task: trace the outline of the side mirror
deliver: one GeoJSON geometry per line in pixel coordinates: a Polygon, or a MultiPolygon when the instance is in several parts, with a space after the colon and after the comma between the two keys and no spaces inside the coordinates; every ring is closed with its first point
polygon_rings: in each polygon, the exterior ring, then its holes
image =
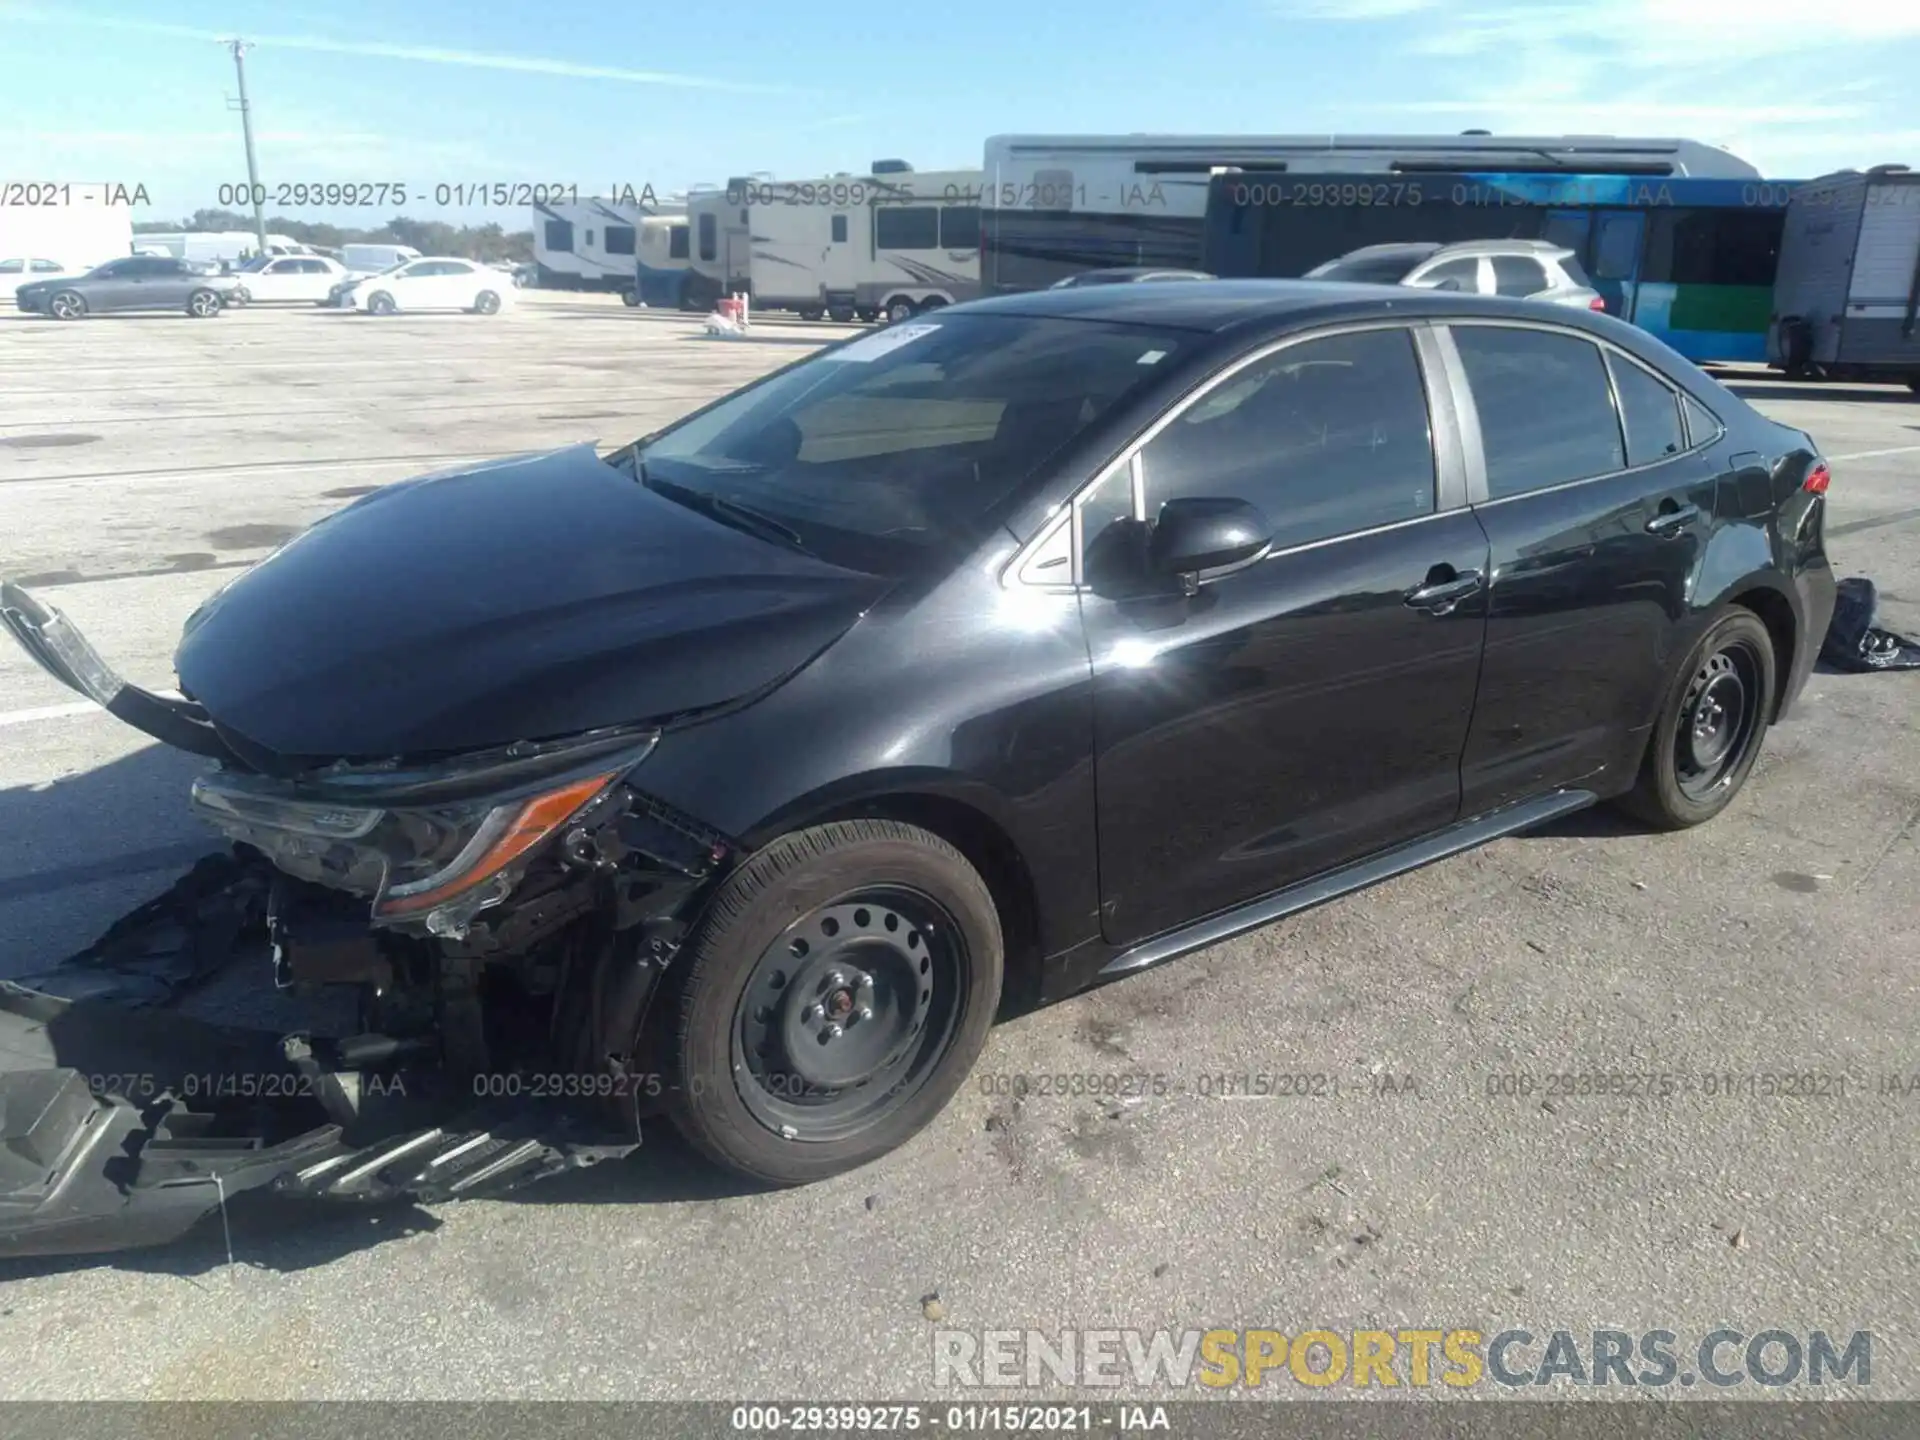
{"type": "Polygon", "coordinates": [[[1256,559],[1272,546],[1272,527],[1258,509],[1245,501],[1230,498],[1182,497],[1165,502],[1148,541],[1148,564],[1154,573],[1179,579],[1189,595],[1197,590],[1199,573],[1256,559]]]}

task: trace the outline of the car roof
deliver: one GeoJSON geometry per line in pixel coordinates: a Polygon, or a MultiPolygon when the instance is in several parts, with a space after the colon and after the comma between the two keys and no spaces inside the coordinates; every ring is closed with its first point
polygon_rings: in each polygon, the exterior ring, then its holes
{"type": "Polygon", "coordinates": [[[1391,242],[1362,247],[1343,254],[1328,263],[1343,263],[1352,261],[1395,258],[1414,259],[1423,258],[1447,247],[1439,242],[1391,242]]]}
{"type": "Polygon", "coordinates": [[[1436,248],[1451,254],[1521,254],[1537,256],[1568,255],[1574,253],[1570,248],[1550,241],[1535,239],[1486,239],[1459,242],[1436,248]]]}
{"type": "MultiPolygon", "coordinates": [[[[1542,320],[1542,306],[1525,301],[1387,285],[1292,279],[1212,279],[1160,285],[1097,285],[1034,291],[979,300],[948,308],[943,314],[1018,315],[1136,324],[1211,333],[1235,329],[1293,328],[1297,325],[1352,318],[1476,316],[1542,320]]],[[[1551,315],[1555,323],[1578,324],[1580,311],[1551,315]]]]}

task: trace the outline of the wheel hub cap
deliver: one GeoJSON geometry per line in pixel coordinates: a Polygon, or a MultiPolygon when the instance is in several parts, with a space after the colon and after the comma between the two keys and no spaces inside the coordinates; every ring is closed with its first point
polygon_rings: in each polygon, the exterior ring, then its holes
{"type": "Polygon", "coordinates": [[[927,903],[874,890],[821,907],[791,926],[762,955],[747,983],[738,1011],[734,1070],[741,1096],[760,1119],[785,1134],[820,1140],[859,1124],[859,1117],[894,1107],[916,1088],[926,1055],[940,1050],[956,1002],[950,948],[959,938],[927,903]]]}

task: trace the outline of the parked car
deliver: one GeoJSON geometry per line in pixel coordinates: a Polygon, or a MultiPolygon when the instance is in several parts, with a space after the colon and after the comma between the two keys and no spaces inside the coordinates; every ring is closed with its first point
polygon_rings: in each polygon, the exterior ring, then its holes
{"type": "Polygon", "coordinates": [[[333,302],[379,316],[399,311],[462,310],[491,315],[512,304],[514,287],[509,277],[479,262],[455,257],[422,257],[376,275],[351,281],[332,292],[333,302]]]}
{"type": "Polygon", "coordinates": [[[1574,251],[1550,242],[1530,240],[1484,240],[1445,245],[1434,243],[1397,243],[1363,247],[1308,271],[1308,278],[1399,285],[1530,299],[1598,312],[1606,310],[1604,300],[1592,286],[1574,251]]]}
{"type": "Polygon", "coordinates": [[[343,247],[339,258],[348,270],[356,275],[368,275],[380,273],[421,257],[419,250],[409,246],[383,243],[352,243],[343,247]]]}
{"type": "Polygon", "coordinates": [[[238,279],[207,266],[171,257],[136,255],[117,258],[78,276],[31,282],[18,287],[15,301],[21,310],[46,314],[61,320],[77,320],[90,313],[177,309],[200,318],[215,316],[230,305],[246,303],[238,279]]]}
{"type": "Polygon", "coordinates": [[[39,256],[14,256],[0,258],[0,294],[14,299],[21,285],[77,276],[86,272],[72,268],[58,260],[39,256]]]}
{"type": "Polygon", "coordinates": [[[1208,280],[1217,278],[1207,272],[1159,267],[1117,267],[1084,271],[1053,283],[1051,289],[1067,289],[1095,285],[1183,280],[1208,280]]]}
{"type": "MultiPolygon", "coordinates": [[[[348,1094],[403,1055],[467,1075],[570,1075],[619,1127],[656,1102],[709,1157],[761,1182],[805,1183],[875,1159],[926,1126],[963,1083],[1005,991],[1056,999],[1602,800],[1664,829],[1699,825],[1729,805],[1811,670],[1836,594],[1822,539],[1829,468],[1810,436],[1761,415],[1650,337],[1607,316],[1482,297],[1285,281],[1077,287],[964,304],[821,351],[604,456],[586,444],[385,487],[337,512],[211,598],[186,624],[174,697],[124,684],[60,613],[8,585],[0,617],[55,676],[156,736],[217,762],[192,788],[195,811],[280,869],[271,908],[283,983],[364,981],[370,996],[348,1094]]],[[[382,1173],[399,1189],[433,1184],[434,1146],[508,1166],[508,1141],[436,1128],[342,1156],[329,1136],[243,1152],[246,1181],[382,1173]]]]}
{"type": "Polygon", "coordinates": [[[325,305],[335,286],[348,277],[347,269],[336,260],[315,256],[259,257],[234,272],[246,301],[253,303],[295,302],[325,305]]]}

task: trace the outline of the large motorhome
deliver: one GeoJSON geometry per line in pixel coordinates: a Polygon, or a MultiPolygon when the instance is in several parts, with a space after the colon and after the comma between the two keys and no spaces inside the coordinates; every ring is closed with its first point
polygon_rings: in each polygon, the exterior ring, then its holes
{"type": "Polygon", "coordinates": [[[1767,360],[1793,378],[1903,381],[1920,394],[1920,174],[1903,165],[1880,165],[1865,172],[1848,169],[1802,184],[1788,203],[1767,337],[1767,360]]]}
{"type": "MultiPolygon", "coordinates": [[[[1142,265],[1203,269],[1203,236],[1212,176],[1233,173],[1277,183],[1291,176],[1372,175],[1414,183],[1421,175],[1475,172],[1706,178],[1759,181],[1755,167],[1722,149],[1691,140],[1600,136],[1504,137],[1472,132],[1456,136],[995,136],[985,142],[981,277],[986,294],[1039,289],[1087,269],[1142,265]]],[[[1312,197],[1310,183],[1302,209],[1328,202],[1328,196],[1312,197]]]]}
{"type": "Polygon", "coordinates": [[[627,292],[634,287],[641,254],[641,234],[646,221],[653,217],[676,214],[683,207],[626,199],[589,198],[575,202],[536,204],[531,208],[537,283],[546,288],[627,292]]]}
{"type": "Polygon", "coordinates": [[[809,319],[900,318],[973,298],[979,293],[979,236],[981,171],[971,170],[920,172],[891,165],[864,176],[840,175],[797,181],[741,177],[721,191],[695,195],[689,203],[693,250],[691,282],[703,296],[747,292],[756,308],[792,310],[809,319]]]}

